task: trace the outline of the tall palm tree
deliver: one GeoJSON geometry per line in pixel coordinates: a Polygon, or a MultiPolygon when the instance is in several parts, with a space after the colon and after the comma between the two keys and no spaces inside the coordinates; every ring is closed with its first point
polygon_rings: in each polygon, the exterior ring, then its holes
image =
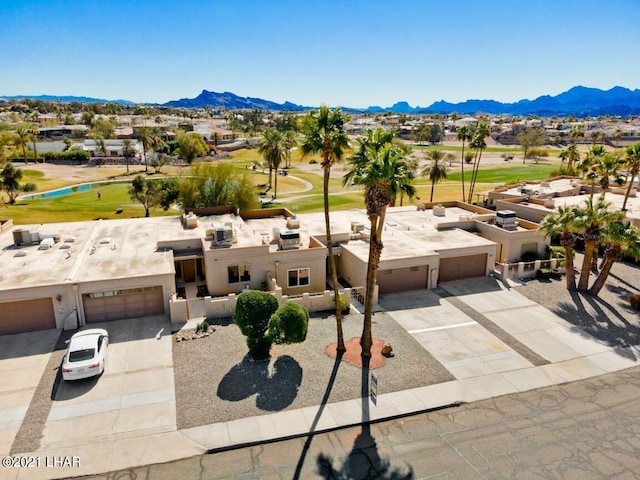
{"type": "Polygon", "coordinates": [[[591,198],[586,201],[586,206],[580,209],[579,213],[576,217],[576,227],[583,231],[584,245],[585,251],[578,283],[578,290],[586,292],[588,288],[589,276],[593,265],[597,259],[597,251],[601,236],[601,230],[612,221],[621,219],[622,212],[614,212],[610,210],[611,203],[605,200],[604,195],[600,195],[596,202],[591,198]]]}
{"type": "Polygon", "coordinates": [[[640,142],[627,147],[625,161],[624,165],[626,166],[628,173],[627,180],[628,184],[622,207],[622,211],[626,211],[626,205],[632,189],[635,177],[640,173],[640,142]]]}
{"type": "Polygon", "coordinates": [[[486,144],[485,139],[491,134],[490,128],[486,120],[481,120],[476,127],[471,141],[470,146],[476,150],[470,186],[469,188],[468,203],[472,203],[472,198],[474,193],[477,177],[479,167],[483,150],[486,148],[486,144]]]}
{"type": "Polygon", "coordinates": [[[142,145],[144,162],[145,166],[145,172],[149,171],[148,170],[147,150],[149,150],[153,141],[152,138],[152,133],[150,128],[143,126],[138,131],[138,141],[140,141],[142,145]]]}
{"type": "Polygon", "coordinates": [[[38,160],[37,147],[37,136],[39,133],[39,129],[37,125],[35,124],[30,124],[28,127],[30,138],[32,142],[34,154],[34,161],[36,164],[38,160]]]}
{"type": "Polygon", "coordinates": [[[441,181],[446,180],[449,169],[444,159],[446,154],[440,150],[432,150],[427,152],[427,157],[432,161],[422,169],[421,174],[423,176],[428,176],[431,181],[431,189],[430,202],[433,202],[433,197],[435,185],[441,181]]]}
{"type": "Polygon", "coordinates": [[[361,341],[363,357],[371,357],[372,331],[372,324],[374,292],[379,264],[383,246],[382,235],[387,205],[391,205],[397,194],[401,191],[411,199],[415,194],[415,187],[411,186],[412,176],[407,171],[407,164],[402,155],[402,151],[390,142],[378,149],[374,146],[367,147],[363,156],[352,156],[350,161],[352,168],[343,179],[343,183],[363,186],[365,190],[364,195],[367,212],[370,222],[369,254],[366,278],[364,323],[361,341]]]}
{"type": "Polygon", "coordinates": [[[269,168],[269,186],[272,182],[272,174],[274,169],[276,173],[274,185],[274,200],[277,196],[277,185],[278,177],[277,172],[282,161],[286,159],[287,150],[284,138],[281,132],[275,129],[268,128],[263,131],[258,144],[258,151],[263,157],[269,168]]]}
{"type": "Polygon", "coordinates": [[[557,211],[552,214],[545,217],[540,224],[540,229],[545,233],[545,237],[560,237],[560,245],[564,248],[565,256],[565,276],[567,289],[571,291],[576,291],[574,264],[574,250],[576,242],[575,234],[579,231],[576,222],[576,217],[579,211],[574,207],[570,207],[560,206],[557,211]]]}
{"type": "Polygon", "coordinates": [[[637,227],[628,222],[621,219],[612,221],[605,226],[602,231],[603,242],[605,246],[603,264],[597,277],[590,289],[589,288],[588,293],[596,297],[605,284],[614,263],[621,260],[623,254],[629,255],[636,259],[640,258],[640,234],[637,227]]]}
{"type": "Polygon", "coordinates": [[[331,111],[327,105],[322,105],[318,111],[310,111],[302,120],[301,128],[304,138],[301,148],[303,157],[313,154],[320,154],[322,158],[323,178],[323,192],[325,224],[330,271],[333,284],[336,313],[337,333],[337,353],[343,353],[345,349],[342,327],[342,314],[339,299],[339,288],[331,235],[329,209],[329,181],[331,168],[334,163],[341,161],[346,150],[349,146],[349,140],[345,130],[345,123],[349,120],[349,116],[342,113],[339,108],[331,111]]]}
{"type": "Polygon", "coordinates": [[[464,159],[465,142],[472,140],[472,132],[470,128],[466,125],[459,128],[457,132],[457,140],[462,141],[461,164],[462,192],[462,201],[464,202],[466,198],[465,195],[465,184],[464,171],[465,157],[464,159]]]}
{"type": "Polygon", "coordinates": [[[17,143],[16,145],[21,148],[23,154],[23,158],[25,165],[28,164],[28,159],[26,150],[27,148],[27,143],[31,137],[31,132],[29,126],[25,124],[23,124],[16,127],[16,135],[15,139],[17,143]]]}
{"type": "Polygon", "coordinates": [[[131,139],[127,138],[126,138],[124,139],[123,140],[123,155],[125,159],[126,163],[126,169],[127,175],[129,172],[129,158],[133,155],[134,151],[132,147],[132,143],[131,139]]]}

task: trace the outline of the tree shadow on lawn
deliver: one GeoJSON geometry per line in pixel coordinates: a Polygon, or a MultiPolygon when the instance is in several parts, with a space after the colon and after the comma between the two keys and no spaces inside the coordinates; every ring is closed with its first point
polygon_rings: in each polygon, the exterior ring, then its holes
{"type": "Polygon", "coordinates": [[[292,404],[296,397],[302,381],[303,370],[295,359],[287,355],[278,357],[271,368],[268,360],[254,362],[248,353],[240,363],[234,366],[223,378],[218,386],[217,394],[220,399],[234,402],[243,400],[257,394],[256,405],[260,409],[270,411],[280,411],[292,404]]]}

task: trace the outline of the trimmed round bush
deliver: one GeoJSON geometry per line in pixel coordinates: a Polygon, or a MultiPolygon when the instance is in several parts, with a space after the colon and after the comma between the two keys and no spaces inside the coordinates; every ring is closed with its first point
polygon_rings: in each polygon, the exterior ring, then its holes
{"type": "Polygon", "coordinates": [[[304,341],[307,335],[309,314],[306,308],[294,302],[288,301],[281,305],[271,317],[269,323],[269,335],[275,343],[280,344],[300,343],[304,341]]]}
{"type": "Polygon", "coordinates": [[[249,353],[255,358],[263,358],[268,356],[272,341],[267,335],[267,331],[270,317],[278,308],[278,301],[274,296],[266,292],[258,291],[247,291],[240,294],[237,299],[235,314],[235,320],[241,331],[247,338],[247,345],[249,349],[249,353]]]}

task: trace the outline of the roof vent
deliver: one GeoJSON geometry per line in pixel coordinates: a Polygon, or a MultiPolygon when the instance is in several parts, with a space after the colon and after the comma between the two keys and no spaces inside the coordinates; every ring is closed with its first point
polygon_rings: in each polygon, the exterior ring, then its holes
{"type": "Polygon", "coordinates": [[[111,242],[111,238],[109,237],[104,237],[100,239],[99,243],[102,244],[109,244],[111,242]]]}
{"type": "Polygon", "coordinates": [[[14,257],[23,257],[27,255],[27,253],[26,252],[22,250],[19,250],[15,252],[14,257]]]}

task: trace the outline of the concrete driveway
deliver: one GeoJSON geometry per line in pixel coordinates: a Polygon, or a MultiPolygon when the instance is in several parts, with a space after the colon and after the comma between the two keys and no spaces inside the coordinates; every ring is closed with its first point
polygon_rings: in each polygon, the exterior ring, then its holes
{"type": "Polygon", "coordinates": [[[0,455],[8,455],[18,431],[27,411],[60,334],[58,330],[46,330],[37,332],[0,336],[0,383],[0,455]]]}
{"type": "Polygon", "coordinates": [[[107,350],[105,371],[100,377],[72,382],[63,382],[59,374],[54,381],[43,374],[60,333],[54,330],[0,338],[0,372],[5,380],[0,391],[0,446],[4,455],[9,453],[19,428],[33,431],[31,437],[41,435],[38,450],[20,455],[40,458],[41,468],[5,469],[6,478],[60,478],[116,470],[134,464],[148,463],[149,457],[158,462],[200,454],[204,451],[177,431],[170,320],[163,317],[146,317],[93,324],[90,328],[104,328],[109,332],[110,342],[107,350]],[[36,387],[39,393],[46,389],[48,414],[42,427],[28,409],[36,387]],[[45,468],[44,462],[56,458],[73,459],[70,468],[45,468]],[[36,353],[24,358],[24,346],[29,344],[36,353]],[[20,345],[16,345],[14,337],[20,337],[20,345]]]}
{"type": "Polygon", "coordinates": [[[52,406],[42,435],[41,450],[63,447],[77,446],[101,442],[136,431],[136,435],[176,430],[175,400],[170,322],[160,317],[143,318],[100,323],[90,326],[94,328],[105,328],[109,333],[109,345],[107,350],[105,371],[101,377],[71,382],[60,381],[54,390],[52,406]]]}

